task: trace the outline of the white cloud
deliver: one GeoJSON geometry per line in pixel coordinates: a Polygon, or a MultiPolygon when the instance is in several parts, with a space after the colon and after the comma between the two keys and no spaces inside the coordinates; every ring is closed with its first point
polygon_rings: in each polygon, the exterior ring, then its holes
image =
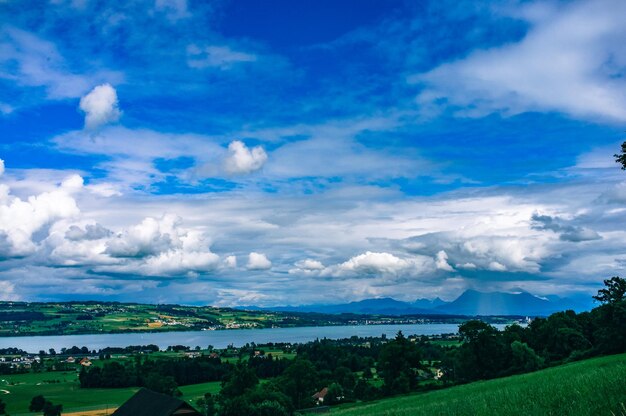
{"type": "MultiPolygon", "coordinates": [[[[6,242],[6,251],[3,256],[21,256],[32,254],[36,249],[36,244],[32,240],[33,234],[40,230],[45,226],[61,219],[77,216],[80,212],[75,201],[71,194],[74,190],[63,185],[51,191],[31,196],[25,200],[11,195],[8,187],[3,184],[0,188],[0,234],[6,242]]],[[[65,180],[75,184],[79,180],[71,177],[65,180]]]]}
{"type": "Polygon", "coordinates": [[[426,108],[443,99],[453,106],[460,108],[459,114],[466,116],[480,116],[493,112],[513,114],[529,111],[559,111],[578,117],[612,119],[618,121],[626,121],[626,42],[626,28],[623,17],[626,13],[626,3],[620,0],[593,0],[573,2],[559,7],[543,8],[539,14],[535,5],[526,6],[516,17],[524,19],[532,26],[521,41],[486,50],[479,50],[460,60],[442,65],[429,72],[413,76],[410,81],[424,85],[424,89],[417,100],[426,108]]]}
{"type": "Polygon", "coordinates": [[[68,177],[62,181],[61,186],[63,189],[70,193],[76,192],[83,188],[84,180],[81,176],[77,174],[73,174],[68,177]]]}
{"type": "Polygon", "coordinates": [[[435,270],[433,259],[425,256],[414,256],[407,258],[401,258],[386,252],[374,252],[368,251],[351,258],[343,263],[325,268],[321,273],[322,276],[333,276],[337,277],[344,276],[375,275],[379,275],[384,277],[411,276],[422,275],[429,272],[433,272],[435,270]]]}
{"type": "Polygon", "coordinates": [[[264,149],[260,145],[250,149],[242,142],[237,140],[230,143],[228,147],[229,154],[225,160],[225,170],[230,174],[248,174],[261,169],[266,162],[268,157],[264,149]]]}
{"type": "Polygon", "coordinates": [[[227,46],[212,45],[203,47],[199,47],[195,45],[191,45],[187,47],[188,65],[192,68],[201,69],[209,67],[215,67],[223,70],[231,68],[234,64],[249,62],[253,62],[257,60],[256,55],[234,50],[227,46]]]}
{"type": "Polygon", "coordinates": [[[450,265],[448,262],[448,257],[447,253],[443,250],[439,250],[441,251],[437,252],[436,259],[436,265],[437,269],[447,271],[452,271],[454,270],[450,265]]]}
{"type": "Polygon", "coordinates": [[[224,263],[225,267],[230,268],[236,268],[237,266],[237,257],[233,255],[229,255],[231,256],[227,256],[224,260],[224,263]]]}
{"type": "Polygon", "coordinates": [[[295,263],[295,266],[303,270],[320,270],[324,269],[324,265],[319,261],[311,259],[305,259],[299,261],[295,263]]]}
{"type": "Polygon", "coordinates": [[[143,261],[131,261],[125,264],[99,267],[96,270],[107,272],[131,274],[137,274],[147,276],[181,276],[196,277],[196,272],[209,272],[217,269],[219,265],[219,256],[211,252],[187,251],[180,249],[175,249],[159,253],[156,255],[145,258],[143,261]]]}
{"type": "Polygon", "coordinates": [[[267,258],[265,254],[255,252],[251,252],[248,257],[248,262],[246,266],[248,270],[266,270],[271,269],[272,265],[271,261],[267,258]]]}
{"type": "Polygon", "coordinates": [[[494,262],[490,262],[488,266],[488,269],[494,271],[506,271],[507,269],[507,267],[499,262],[493,261],[494,262]]]}
{"type": "Polygon", "coordinates": [[[168,250],[172,247],[182,247],[182,242],[178,227],[180,224],[181,219],[173,215],[167,215],[158,220],[150,217],[146,218],[139,224],[132,227],[120,234],[115,238],[110,240],[107,244],[107,253],[114,257],[127,257],[131,258],[144,257],[161,253],[168,250]]]}
{"type": "Polygon", "coordinates": [[[4,175],[5,169],[5,163],[3,159],[0,159],[0,176],[4,175]]]}
{"type": "Polygon", "coordinates": [[[11,80],[19,85],[33,87],[44,87],[49,98],[56,99],[61,99],[78,97],[85,93],[94,84],[105,82],[122,82],[124,76],[119,72],[91,69],[86,73],[73,72],[53,43],[42,39],[31,33],[14,28],[5,26],[0,32],[0,78],[11,80]]]}
{"type": "Polygon", "coordinates": [[[109,84],[103,84],[93,88],[88,94],[81,98],[80,103],[80,108],[85,114],[85,128],[90,129],[96,129],[106,124],[118,121],[121,115],[118,105],[118,100],[116,90],[109,84]]]}

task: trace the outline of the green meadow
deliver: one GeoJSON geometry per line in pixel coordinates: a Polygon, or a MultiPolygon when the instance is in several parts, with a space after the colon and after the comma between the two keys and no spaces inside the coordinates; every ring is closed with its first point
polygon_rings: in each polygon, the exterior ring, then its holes
{"type": "MultiPolygon", "coordinates": [[[[124,402],[136,392],[139,388],[99,388],[81,389],[76,372],[47,372],[43,373],[34,373],[6,376],[0,376],[0,397],[7,405],[7,413],[11,415],[29,414],[28,407],[33,396],[41,394],[47,399],[54,403],[63,405],[64,413],[81,410],[115,408],[124,402]]],[[[181,398],[193,404],[207,392],[215,394],[220,391],[220,382],[210,382],[199,384],[179,387],[183,394],[181,398]]]]}
{"type": "Polygon", "coordinates": [[[626,416],[626,354],[619,354],[572,363],[531,373],[469,384],[431,392],[386,399],[374,402],[345,406],[333,410],[330,414],[338,416],[371,416],[375,415],[394,416],[461,416],[494,415],[502,416],[515,415],[523,416],[546,415],[571,416],[578,415],[613,415],[626,416]]]}

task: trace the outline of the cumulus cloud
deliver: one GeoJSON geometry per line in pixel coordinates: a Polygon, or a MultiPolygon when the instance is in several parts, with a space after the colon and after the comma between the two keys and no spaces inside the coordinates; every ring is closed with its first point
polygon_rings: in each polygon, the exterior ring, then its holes
{"type": "Polygon", "coordinates": [[[3,159],[0,159],[0,176],[2,176],[4,174],[5,170],[5,163],[3,159]]]}
{"type": "Polygon", "coordinates": [[[195,277],[197,272],[209,272],[215,270],[219,265],[219,256],[209,251],[202,252],[198,251],[187,251],[183,249],[172,249],[146,258],[141,261],[132,261],[119,265],[104,266],[95,269],[105,272],[112,273],[136,274],[147,276],[184,276],[195,277]]]}
{"type": "Polygon", "coordinates": [[[117,91],[109,84],[103,84],[93,88],[88,94],[81,98],[79,107],[85,114],[85,128],[90,129],[95,129],[109,123],[117,122],[122,114],[118,106],[117,91]]]}
{"type": "Polygon", "coordinates": [[[224,260],[224,266],[228,268],[236,268],[237,266],[237,257],[233,255],[229,255],[231,256],[227,256],[224,260]]]}
{"type": "Polygon", "coordinates": [[[311,259],[305,259],[299,261],[295,263],[295,266],[303,270],[320,270],[324,269],[324,266],[320,261],[311,259]]]}
{"type": "Polygon", "coordinates": [[[251,252],[248,257],[248,261],[246,267],[249,270],[266,270],[271,269],[272,265],[271,261],[267,258],[265,254],[255,252],[251,252]]]}
{"type": "Polygon", "coordinates": [[[325,268],[321,273],[322,276],[357,276],[362,275],[390,277],[405,276],[414,276],[423,274],[434,271],[434,263],[432,258],[425,256],[412,256],[408,258],[400,258],[393,254],[385,252],[374,252],[368,251],[351,258],[343,263],[325,268]]]}
{"type": "Polygon", "coordinates": [[[187,47],[188,61],[188,65],[192,68],[201,69],[209,67],[215,67],[224,70],[231,68],[234,64],[249,62],[253,62],[257,60],[256,55],[234,50],[227,46],[213,45],[202,47],[195,45],[191,45],[187,47]]]}
{"type": "Polygon", "coordinates": [[[525,20],[531,26],[525,37],[518,42],[486,50],[479,50],[460,60],[444,64],[429,72],[413,76],[410,80],[425,87],[417,101],[427,108],[445,100],[454,107],[461,108],[459,114],[465,116],[480,116],[493,112],[513,114],[529,111],[560,111],[577,117],[613,119],[619,121],[626,121],[626,48],[623,41],[626,36],[626,27],[623,23],[623,17],[626,13],[626,3],[620,0],[594,0],[573,2],[566,5],[541,8],[534,4],[526,5],[513,16],[525,20]]]}
{"type": "Polygon", "coordinates": [[[447,253],[443,250],[441,250],[437,253],[436,258],[436,265],[437,269],[447,271],[452,271],[454,270],[448,262],[448,257],[447,253]]]}
{"type": "Polygon", "coordinates": [[[230,143],[228,147],[229,154],[225,160],[225,169],[228,174],[248,174],[261,169],[266,162],[268,157],[264,149],[260,145],[250,149],[242,142],[237,140],[230,143]]]}
{"type": "Polygon", "coordinates": [[[94,271],[101,273],[126,274],[148,276],[193,276],[197,273],[211,272],[219,267],[219,256],[210,251],[209,246],[202,233],[197,230],[183,227],[180,217],[171,214],[167,214],[160,218],[147,217],[139,223],[119,232],[115,233],[99,224],[73,225],[66,226],[59,224],[52,230],[46,242],[51,249],[50,259],[60,265],[72,266],[81,265],[92,267],[94,271]]]}
{"type": "Polygon", "coordinates": [[[68,185],[75,185],[79,180],[74,177],[69,177],[62,185],[51,191],[31,196],[24,200],[10,194],[10,189],[4,184],[0,185],[0,234],[6,242],[7,251],[2,254],[6,257],[23,256],[33,253],[36,249],[36,244],[33,240],[33,235],[47,225],[61,219],[77,216],[80,212],[75,200],[70,194],[76,189],[68,185]]]}

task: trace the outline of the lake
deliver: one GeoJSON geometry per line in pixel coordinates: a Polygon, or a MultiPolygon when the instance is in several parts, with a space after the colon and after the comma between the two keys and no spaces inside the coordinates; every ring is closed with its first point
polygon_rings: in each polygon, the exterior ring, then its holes
{"type": "MultiPolygon", "coordinates": [[[[255,329],[239,329],[212,331],[198,331],[124,334],[103,334],[13,337],[0,337],[0,348],[15,347],[32,353],[53,348],[58,352],[61,348],[80,347],[86,346],[90,350],[97,350],[107,347],[125,347],[131,345],[141,345],[154,344],[164,349],[172,345],[184,345],[193,348],[197,346],[205,348],[209,345],[219,348],[224,348],[231,344],[235,346],[241,346],[248,343],[262,344],[272,342],[301,343],[311,341],[320,338],[339,339],[353,336],[366,337],[378,337],[384,334],[388,337],[394,337],[397,332],[401,330],[405,335],[432,335],[454,333],[458,331],[458,324],[399,324],[395,325],[370,325],[307,327],[255,329]]],[[[493,325],[499,329],[503,329],[505,325],[493,325]]]]}

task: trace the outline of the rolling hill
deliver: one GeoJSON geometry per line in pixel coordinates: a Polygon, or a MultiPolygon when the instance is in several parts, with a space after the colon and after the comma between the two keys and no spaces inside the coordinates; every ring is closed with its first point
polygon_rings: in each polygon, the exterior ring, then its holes
{"type": "Polygon", "coordinates": [[[460,416],[493,415],[506,416],[559,415],[563,416],[604,415],[626,416],[626,392],[623,381],[626,377],[626,354],[621,354],[585,360],[535,372],[448,388],[444,390],[385,399],[376,402],[351,405],[341,408],[333,409],[329,414],[340,416],[370,416],[383,415],[406,416],[460,416]]]}

